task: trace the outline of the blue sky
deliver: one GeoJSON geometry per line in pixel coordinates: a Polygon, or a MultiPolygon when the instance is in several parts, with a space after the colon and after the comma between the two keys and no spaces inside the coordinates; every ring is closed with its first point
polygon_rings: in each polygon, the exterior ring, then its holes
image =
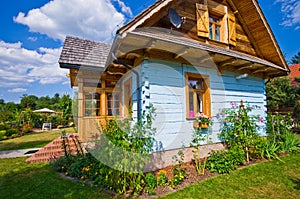
{"type": "MultiPolygon", "coordinates": [[[[52,96],[56,93],[62,94],[67,93],[72,94],[72,90],[70,87],[69,80],[66,76],[67,70],[59,68],[58,61],[65,36],[70,35],[110,43],[116,29],[124,24],[151,4],[156,0],[42,0],[11,0],[6,2],[1,7],[0,28],[0,98],[5,100],[5,102],[13,101],[18,103],[23,94],[42,96],[52,96]]],[[[288,62],[300,49],[300,0],[258,0],[263,11],[270,25],[282,51],[285,55],[288,62]]]]}

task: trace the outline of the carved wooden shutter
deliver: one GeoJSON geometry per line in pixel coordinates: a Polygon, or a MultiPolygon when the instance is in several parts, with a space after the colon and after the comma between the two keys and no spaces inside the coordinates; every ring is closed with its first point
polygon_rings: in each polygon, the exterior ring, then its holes
{"type": "Polygon", "coordinates": [[[208,8],[207,4],[198,4],[197,2],[196,7],[197,25],[197,32],[198,36],[205,37],[209,38],[209,17],[208,8]]]}
{"type": "Polygon", "coordinates": [[[230,12],[228,12],[228,23],[229,39],[229,44],[234,45],[232,46],[236,46],[236,20],[234,14],[230,12]]]}

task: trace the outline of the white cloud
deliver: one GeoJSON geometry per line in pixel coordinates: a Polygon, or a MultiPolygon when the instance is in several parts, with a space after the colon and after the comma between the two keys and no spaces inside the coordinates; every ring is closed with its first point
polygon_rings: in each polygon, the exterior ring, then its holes
{"type": "Polygon", "coordinates": [[[28,37],[28,40],[33,42],[37,41],[37,38],[35,37],[28,37]]]}
{"type": "Polygon", "coordinates": [[[18,93],[25,92],[28,90],[24,88],[15,88],[13,89],[9,89],[8,92],[13,93],[18,93]]]}
{"type": "Polygon", "coordinates": [[[112,0],[117,1],[122,10],[123,14],[118,12],[109,0],[53,0],[46,4],[40,8],[30,10],[27,14],[20,12],[14,19],[15,22],[28,26],[31,32],[37,32],[48,36],[54,39],[64,40],[65,35],[70,35],[87,38],[88,39],[103,41],[108,41],[111,39],[112,33],[118,25],[122,24],[125,18],[124,14],[127,14],[132,15],[130,8],[125,5],[121,0],[112,0]]]}
{"type": "Polygon", "coordinates": [[[59,68],[58,59],[62,48],[55,49],[45,48],[39,48],[38,51],[30,50],[23,48],[21,42],[15,43],[7,43],[0,40],[0,87],[10,87],[15,88],[22,87],[29,84],[34,82],[38,82],[42,84],[52,84],[61,82],[65,82],[67,79],[65,75],[66,71],[59,68]]]}
{"type": "Polygon", "coordinates": [[[295,26],[295,28],[296,30],[300,28],[300,1],[298,0],[275,0],[275,4],[279,3],[281,6],[281,11],[284,15],[284,17],[281,25],[286,26],[295,26]]]}
{"type": "Polygon", "coordinates": [[[118,3],[118,4],[121,8],[122,12],[130,16],[131,18],[133,15],[133,14],[130,7],[126,6],[125,3],[120,0],[112,0],[114,1],[118,3]]]}

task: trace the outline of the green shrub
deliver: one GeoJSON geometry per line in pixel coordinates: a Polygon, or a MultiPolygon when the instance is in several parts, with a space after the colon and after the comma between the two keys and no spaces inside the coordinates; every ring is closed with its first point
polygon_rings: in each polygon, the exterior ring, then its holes
{"type": "Polygon", "coordinates": [[[0,139],[4,139],[4,137],[7,137],[5,136],[6,132],[5,130],[1,130],[0,133],[0,139]]]}
{"type": "Polygon", "coordinates": [[[274,141],[275,142],[281,142],[282,140],[281,136],[287,133],[290,133],[293,126],[293,120],[290,114],[284,115],[282,115],[277,112],[275,114],[269,113],[268,112],[267,123],[267,130],[268,138],[274,141]]]}
{"type": "Polygon", "coordinates": [[[263,119],[256,116],[250,115],[250,113],[253,109],[259,107],[253,106],[245,106],[242,101],[239,106],[232,102],[232,107],[229,109],[224,109],[222,114],[225,118],[221,118],[224,125],[220,134],[219,133],[219,138],[227,144],[229,149],[236,148],[243,149],[246,155],[247,163],[250,159],[250,149],[253,148],[256,140],[259,136],[257,132],[257,128],[258,128],[257,124],[259,120],[263,121],[263,119]]]}
{"type": "Polygon", "coordinates": [[[230,171],[237,169],[238,166],[244,163],[245,159],[245,154],[243,150],[238,148],[236,148],[226,151],[227,150],[216,151],[212,151],[212,153],[210,157],[208,157],[207,166],[208,169],[212,172],[216,172],[221,174],[226,173],[230,173],[230,171]]]}
{"type": "Polygon", "coordinates": [[[183,180],[188,176],[186,172],[186,169],[182,166],[184,166],[184,154],[182,149],[178,151],[178,154],[172,157],[175,161],[175,165],[173,165],[173,179],[172,179],[169,181],[169,185],[173,188],[175,188],[175,186],[182,184],[183,180]]]}
{"type": "Polygon", "coordinates": [[[50,163],[50,166],[56,171],[65,173],[65,175],[70,175],[70,168],[72,164],[76,162],[77,159],[76,156],[75,156],[69,155],[71,156],[61,156],[60,158],[52,160],[50,163]]]}
{"type": "Polygon", "coordinates": [[[282,142],[280,146],[280,150],[283,152],[298,152],[300,149],[300,142],[296,134],[295,134],[291,132],[284,133],[286,134],[281,135],[282,142]]]}
{"type": "Polygon", "coordinates": [[[168,181],[167,175],[165,170],[161,170],[158,172],[157,183],[157,184],[163,186],[167,185],[169,180],[168,181]]]}
{"type": "Polygon", "coordinates": [[[19,134],[21,132],[17,129],[7,129],[5,135],[5,136],[9,137],[13,135],[19,134]]]}
{"type": "MultiPolygon", "coordinates": [[[[149,191],[153,190],[157,183],[154,175],[155,181],[150,174],[145,177],[144,173],[142,172],[145,165],[150,159],[150,153],[152,150],[153,136],[156,130],[151,128],[153,118],[154,110],[152,107],[147,114],[143,116],[143,121],[139,121],[135,124],[128,120],[121,121],[113,120],[107,120],[106,122],[101,128],[100,134],[95,137],[95,147],[88,150],[91,154],[83,155],[80,148],[77,146],[77,152],[82,155],[72,156],[68,150],[68,145],[67,136],[62,130],[63,146],[65,156],[51,163],[52,167],[58,171],[62,171],[69,175],[78,177],[82,179],[93,179],[93,184],[103,186],[103,187],[114,191],[121,194],[126,193],[129,191],[133,194],[139,194],[145,187],[149,191]]],[[[74,143],[77,141],[73,139],[74,143]]]]}
{"type": "Polygon", "coordinates": [[[157,180],[154,174],[150,173],[148,173],[147,175],[146,173],[145,180],[145,190],[147,193],[151,193],[155,188],[156,190],[157,184],[157,180]]]}
{"type": "Polygon", "coordinates": [[[0,131],[7,130],[9,128],[5,125],[0,125],[0,131]]]}
{"type": "Polygon", "coordinates": [[[83,180],[86,179],[95,179],[98,173],[97,172],[99,161],[97,160],[90,154],[82,155],[80,154],[76,156],[76,161],[73,161],[75,162],[71,164],[70,169],[70,176],[77,177],[83,180]]]}
{"type": "Polygon", "coordinates": [[[293,122],[294,122],[290,114],[285,115],[281,115],[278,113],[273,114],[269,113],[268,116],[267,128],[268,138],[269,142],[274,143],[271,145],[275,145],[279,147],[278,148],[277,154],[279,152],[294,152],[299,151],[300,143],[298,138],[297,137],[291,130],[294,125],[293,122]]]}

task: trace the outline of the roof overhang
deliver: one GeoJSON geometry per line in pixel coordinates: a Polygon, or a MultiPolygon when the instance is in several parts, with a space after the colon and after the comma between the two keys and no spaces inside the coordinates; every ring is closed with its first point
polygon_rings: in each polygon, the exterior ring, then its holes
{"type": "MultiPolygon", "coordinates": [[[[119,35],[115,41],[110,54],[113,53],[120,58],[124,58],[129,54],[134,54],[146,59],[152,58],[184,63],[190,64],[195,66],[210,67],[216,66],[221,74],[225,71],[231,71],[239,73],[246,73],[266,79],[278,76],[287,75],[289,71],[271,62],[253,56],[228,49],[222,47],[214,46],[199,42],[167,29],[144,28],[130,32],[127,32],[123,38],[119,35]]],[[[110,56],[105,67],[108,67],[113,61],[112,57],[110,56]]]]}
{"type": "Polygon", "coordinates": [[[72,88],[78,86],[77,77],[86,78],[86,79],[90,78],[97,79],[102,75],[104,71],[104,67],[99,67],[82,65],[78,64],[60,63],[59,62],[60,68],[69,69],[69,73],[67,75],[70,79],[70,84],[72,88]],[[98,76],[96,77],[91,77],[90,73],[91,74],[95,74],[98,76]]]}

